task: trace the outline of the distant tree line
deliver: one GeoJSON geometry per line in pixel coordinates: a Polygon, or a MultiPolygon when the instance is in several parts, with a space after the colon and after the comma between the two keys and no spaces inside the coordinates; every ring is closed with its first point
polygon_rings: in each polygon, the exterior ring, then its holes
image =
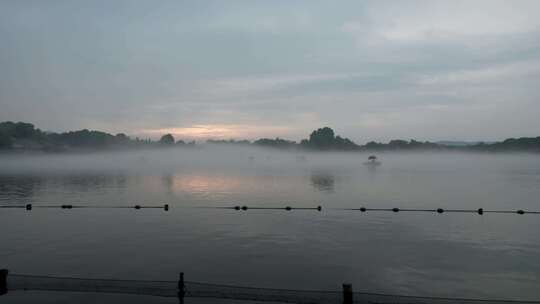
{"type": "Polygon", "coordinates": [[[175,141],[174,137],[170,134],[163,135],[159,141],[153,141],[150,139],[131,138],[122,132],[115,135],[104,132],[84,129],[82,130],[59,133],[49,132],[45,132],[37,128],[33,124],[22,122],[0,122],[0,149],[7,150],[29,150],[52,151],[61,151],[73,149],[94,149],[128,148],[141,147],[166,146],[180,145],[178,146],[190,146],[196,144],[193,142],[175,141]]]}
{"type": "Polygon", "coordinates": [[[489,143],[479,143],[471,146],[463,147],[467,150],[479,151],[496,152],[518,152],[523,151],[536,152],[540,152],[540,136],[538,137],[532,137],[510,138],[505,140],[501,142],[489,143]]]}
{"type": "Polygon", "coordinates": [[[275,148],[286,149],[292,148],[296,147],[296,142],[283,139],[279,138],[272,139],[268,138],[262,138],[257,140],[253,142],[253,144],[258,146],[275,148]]]}
{"type": "MultiPolygon", "coordinates": [[[[317,151],[403,151],[432,150],[482,151],[487,152],[514,151],[540,152],[540,137],[527,137],[507,139],[501,142],[472,144],[459,146],[436,143],[426,141],[422,142],[414,140],[392,140],[387,143],[380,143],[372,141],[364,145],[358,145],[351,140],[335,134],[331,128],[324,127],[313,131],[307,139],[303,139],[299,143],[280,138],[262,138],[254,141],[244,140],[206,140],[210,144],[219,144],[253,146],[267,147],[279,149],[301,149],[317,151]]],[[[37,128],[32,124],[23,122],[8,122],[0,122],[0,150],[22,150],[61,151],[73,149],[103,149],[149,147],[176,147],[181,146],[190,147],[196,145],[195,141],[186,142],[182,140],[176,140],[172,134],[165,134],[157,142],[149,139],[132,138],[122,133],[114,135],[104,132],[85,129],[60,133],[45,132],[37,128]]]]}
{"type": "Polygon", "coordinates": [[[426,141],[427,142],[422,142],[414,140],[407,141],[398,139],[396,140],[392,140],[385,144],[372,141],[361,147],[366,150],[373,151],[384,151],[407,150],[430,150],[447,149],[451,147],[439,144],[426,141]]]}
{"type": "Polygon", "coordinates": [[[248,145],[253,144],[248,140],[236,140],[232,139],[226,140],[220,140],[210,139],[206,141],[209,144],[219,144],[238,145],[248,145]]]}

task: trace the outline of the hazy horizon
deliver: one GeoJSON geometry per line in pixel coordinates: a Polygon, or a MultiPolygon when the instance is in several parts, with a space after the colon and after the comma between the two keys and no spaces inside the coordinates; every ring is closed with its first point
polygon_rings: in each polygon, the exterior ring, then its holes
{"type": "MultiPolygon", "coordinates": [[[[301,136],[297,139],[293,139],[285,137],[275,136],[269,135],[265,137],[228,137],[212,136],[212,134],[208,134],[203,136],[195,137],[186,136],[182,137],[181,134],[176,134],[171,130],[162,130],[163,133],[159,132],[155,132],[152,134],[144,134],[141,136],[136,134],[132,134],[121,132],[116,133],[98,129],[86,128],[91,131],[96,131],[105,132],[113,135],[121,133],[126,135],[133,139],[138,138],[144,140],[148,139],[155,140],[159,140],[163,135],[172,134],[175,138],[175,140],[193,140],[199,143],[208,141],[209,140],[232,140],[236,141],[245,140],[253,141],[264,138],[268,138],[273,139],[277,138],[294,141],[298,143],[303,139],[308,139],[310,134],[315,130],[306,131],[306,135],[301,136]]],[[[496,140],[484,140],[480,139],[476,140],[470,140],[452,139],[450,140],[442,138],[444,139],[435,139],[429,141],[435,143],[442,142],[453,143],[451,142],[460,143],[465,143],[472,144],[482,142],[489,143],[498,141],[496,140]]],[[[34,124],[35,128],[47,133],[59,133],[82,130],[83,129],[61,130],[42,130],[39,125],[34,124]]],[[[386,141],[395,140],[420,140],[412,136],[405,138],[397,138],[391,137],[386,141]]],[[[353,141],[359,145],[364,145],[370,141],[366,141],[362,142],[353,141]]],[[[511,136],[510,138],[516,138],[525,137],[527,136],[511,136]]],[[[335,134],[347,138],[349,137],[344,134],[335,134]]],[[[374,139],[375,142],[385,142],[382,140],[374,139]]],[[[20,122],[33,124],[32,122],[28,122],[20,121],[20,122]]],[[[501,141],[508,138],[501,138],[500,141],[501,141]]],[[[332,127],[330,126],[320,126],[323,127],[332,127]]],[[[18,122],[17,120],[12,122],[18,122]]]]}
{"type": "Polygon", "coordinates": [[[166,132],[187,140],[276,137],[299,141],[316,128],[330,126],[339,134],[361,144],[372,140],[385,141],[396,138],[424,140],[494,141],[511,137],[536,136],[540,133],[540,94],[536,86],[540,81],[540,1],[346,1],[336,5],[330,2],[246,1],[227,2],[35,1],[0,1],[0,34],[3,40],[0,56],[0,121],[9,120],[31,122],[44,130],[59,131],[90,129],[154,138],[166,132]]]}

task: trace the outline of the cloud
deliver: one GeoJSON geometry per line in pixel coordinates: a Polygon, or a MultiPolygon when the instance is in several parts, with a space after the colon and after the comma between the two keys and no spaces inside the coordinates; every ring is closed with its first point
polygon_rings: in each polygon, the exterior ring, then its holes
{"type": "Polygon", "coordinates": [[[303,85],[338,80],[343,80],[354,76],[354,74],[341,74],[337,73],[329,74],[322,74],[286,75],[273,75],[257,77],[227,78],[228,79],[217,80],[212,83],[206,85],[221,94],[229,95],[230,94],[234,96],[240,94],[253,93],[251,92],[260,93],[270,91],[274,91],[303,85]]]}
{"type": "Polygon", "coordinates": [[[30,121],[47,130],[90,128],[152,136],[170,129],[184,136],[209,136],[209,131],[224,137],[282,136],[298,140],[315,128],[328,124],[342,134],[362,142],[366,139],[387,139],[402,136],[430,139],[449,138],[498,139],[504,135],[525,135],[540,128],[540,122],[531,115],[540,113],[537,88],[540,77],[540,1],[344,1],[339,4],[312,1],[234,2],[189,2],[163,1],[158,5],[127,1],[97,1],[81,5],[69,1],[47,4],[39,2],[1,2],[0,7],[0,33],[4,42],[0,51],[0,120],[30,121]]]}
{"type": "Polygon", "coordinates": [[[421,85],[461,85],[466,86],[471,85],[499,83],[505,81],[518,81],[530,77],[534,77],[538,78],[540,75],[540,61],[523,61],[521,62],[514,62],[507,64],[495,64],[497,65],[473,69],[467,69],[432,75],[426,75],[420,78],[418,82],[421,85]]]}
{"type": "Polygon", "coordinates": [[[341,26],[345,32],[365,34],[368,30],[388,41],[407,42],[414,42],[448,40],[464,38],[468,39],[481,36],[505,35],[538,31],[540,27],[540,21],[532,12],[540,10],[540,3],[536,1],[489,1],[424,1],[390,2],[382,1],[374,3],[367,8],[366,19],[358,21],[347,21],[341,26]]]}

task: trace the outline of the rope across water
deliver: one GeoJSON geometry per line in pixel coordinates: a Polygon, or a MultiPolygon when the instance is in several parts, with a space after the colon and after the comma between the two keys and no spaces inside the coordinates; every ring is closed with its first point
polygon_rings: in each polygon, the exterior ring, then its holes
{"type": "MultiPolygon", "coordinates": [[[[363,213],[372,212],[393,212],[391,213],[408,212],[435,213],[439,214],[448,213],[474,213],[480,215],[489,213],[504,214],[516,214],[520,215],[529,214],[535,215],[540,214],[540,211],[533,211],[520,209],[512,210],[501,210],[495,209],[493,210],[481,208],[475,209],[456,209],[434,208],[400,208],[396,207],[390,208],[375,208],[361,207],[359,208],[330,208],[330,210],[343,211],[359,211],[363,213]]],[[[134,209],[138,210],[143,209],[162,209],[169,212],[170,204],[158,205],[134,205],[130,206],[106,205],[89,205],[85,204],[81,205],[67,204],[29,204],[19,205],[0,205],[0,208],[5,208],[26,209],[28,212],[35,208],[56,209],[134,209]]],[[[323,210],[322,206],[308,207],[295,207],[291,206],[277,207],[267,207],[257,206],[238,205],[234,206],[177,206],[177,208],[212,209],[225,209],[238,211],[259,210],[282,210],[286,211],[305,210],[317,211],[321,212],[323,210]]]]}

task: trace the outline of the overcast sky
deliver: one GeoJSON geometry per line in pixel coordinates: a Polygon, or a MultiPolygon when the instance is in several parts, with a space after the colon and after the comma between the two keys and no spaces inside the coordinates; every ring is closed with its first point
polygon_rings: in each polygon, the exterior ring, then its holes
{"type": "Polygon", "coordinates": [[[540,136],[540,1],[455,1],[110,1],[51,1],[0,0],[0,121],[9,120],[31,122],[44,130],[59,131],[86,128],[151,137],[170,131],[180,138],[230,138],[283,137],[296,140],[306,137],[315,127],[330,126],[338,133],[361,143],[371,140],[384,141],[395,138],[429,140],[495,140],[509,137],[540,136]]]}

